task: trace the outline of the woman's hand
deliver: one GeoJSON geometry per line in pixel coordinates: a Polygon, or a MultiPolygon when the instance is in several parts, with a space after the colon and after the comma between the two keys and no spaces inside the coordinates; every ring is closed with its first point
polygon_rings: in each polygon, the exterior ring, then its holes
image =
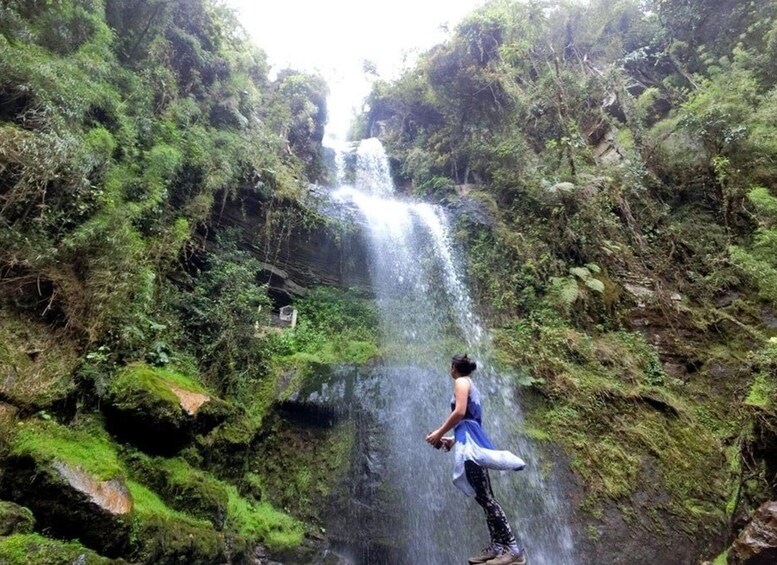
{"type": "Polygon", "coordinates": [[[444,432],[440,428],[426,435],[426,442],[435,447],[435,448],[439,448],[442,437],[444,432]]]}

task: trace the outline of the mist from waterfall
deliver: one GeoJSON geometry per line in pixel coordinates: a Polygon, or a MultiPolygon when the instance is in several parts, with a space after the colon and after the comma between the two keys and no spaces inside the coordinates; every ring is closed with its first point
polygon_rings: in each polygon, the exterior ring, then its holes
{"type": "Polygon", "coordinates": [[[491,472],[494,491],[503,506],[520,542],[526,546],[529,562],[535,565],[571,565],[575,562],[571,532],[565,518],[566,511],[547,464],[522,433],[523,419],[515,394],[515,385],[492,368],[489,336],[475,310],[465,279],[465,268],[453,242],[448,218],[442,207],[395,196],[386,154],[379,140],[372,138],[352,145],[336,144],[337,186],[331,197],[343,207],[355,207],[365,228],[371,259],[370,272],[381,317],[386,366],[370,398],[363,398],[364,408],[373,412],[383,428],[387,456],[386,473],[401,512],[390,518],[400,563],[439,565],[461,562],[489,543],[483,510],[452,485],[452,455],[433,449],[423,441],[427,433],[440,425],[450,411],[453,382],[448,374],[452,354],[467,352],[478,361],[478,369],[473,376],[484,395],[484,427],[499,448],[512,450],[528,462],[523,472],[491,472]],[[347,162],[355,171],[344,171],[347,162]]]}

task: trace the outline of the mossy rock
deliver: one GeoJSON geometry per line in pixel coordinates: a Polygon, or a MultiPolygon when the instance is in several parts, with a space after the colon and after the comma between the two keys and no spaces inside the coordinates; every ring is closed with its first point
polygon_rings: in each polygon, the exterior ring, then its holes
{"type": "Polygon", "coordinates": [[[26,534],[18,533],[9,536],[0,538],[0,563],[6,565],[125,565],[126,561],[120,559],[116,560],[105,558],[75,542],[50,539],[37,534],[26,534]]]}
{"type": "Polygon", "coordinates": [[[132,498],[123,477],[123,470],[107,435],[93,435],[85,431],[73,431],[52,422],[40,421],[26,421],[19,424],[11,445],[10,454],[4,462],[5,471],[0,482],[0,491],[4,497],[25,505],[33,511],[41,527],[60,537],[71,539],[75,538],[111,557],[123,555],[129,548],[132,525],[132,498]]]}
{"type": "Polygon", "coordinates": [[[35,519],[32,513],[29,509],[14,503],[5,501],[0,501],[0,536],[7,536],[13,534],[26,534],[32,532],[35,524],[35,519]]]}
{"type": "MultiPolygon", "coordinates": [[[[128,458],[128,463],[136,474],[153,483],[155,489],[170,506],[194,516],[207,520],[225,533],[225,543],[234,551],[244,540],[253,543],[262,542],[274,550],[287,550],[297,547],[302,541],[303,525],[265,502],[257,502],[241,495],[235,486],[218,479],[209,473],[193,467],[181,458],[167,459],[159,457],[151,457],[137,453],[128,458]]],[[[199,522],[190,524],[194,526],[200,526],[199,522]]]]}
{"type": "Polygon", "coordinates": [[[24,320],[0,310],[0,395],[7,401],[29,413],[39,410],[56,408],[67,403],[77,390],[71,375],[78,362],[77,346],[65,335],[53,333],[47,325],[32,321],[24,320]]]}
{"type": "Polygon", "coordinates": [[[136,551],[133,555],[133,560],[151,565],[175,565],[183,563],[190,565],[211,565],[215,563],[233,562],[237,563],[246,562],[244,556],[248,549],[245,540],[237,538],[229,538],[211,528],[161,516],[152,516],[139,522],[137,530],[138,542],[136,551]]]}
{"type": "Polygon", "coordinates": [[[205,463],[205,467],[214,471],[221,476],[233,479],[239,478],[243,464],[242,463],[258,432],[258,424],[253,418],[247,416],[231,419],[217,427],[208,434],[197,438],[197,447],[205,463]]]}
{"type": "Polygon", "coordinates": [[[206,473],[191,466],[181,458],[167,459],[160,457],[149,457],[139,452],[127,457],[127,462],[135,476],[142,477],[145,482],[153,486],[155,491],[159,493],[165,502],[175,509],[186,512],[195,517],[210,521],[217,530],[223,529],[227,516],[228,494],[222,483],[206,473]]]}
{"type": "Polygon", "coordinates": [[[108,403],[105,409],[111,431],[121,438],[150,453],[161,454],[173,454],[192,439],[195,433],[205,433],[234,414],[236,410],[232,405],[216,398],[195,381],[184,375],[170,370],[142,364],[134,364],[126,367],[119,372],[108,387],[108,403]]]}
{"type": "Polygon", "coordinates": [[[171,509],[150,489],[139,483],[126,479],[127,471],[118,454],[117,447],[97,420],[87,420],[74,430],[50,421],[26,421],[19,424],[5,465],[7,469],[0,486],[3,496],[25,504],[33,510],[41,526],[61,538],[76,539],[110,557],[128,557],[148,563],[216,563],[228,554],[226,538],[214,529],[211,523],[171,509]],[[84,488],[86,484],[99,487],[97,491],[84,488]]]}

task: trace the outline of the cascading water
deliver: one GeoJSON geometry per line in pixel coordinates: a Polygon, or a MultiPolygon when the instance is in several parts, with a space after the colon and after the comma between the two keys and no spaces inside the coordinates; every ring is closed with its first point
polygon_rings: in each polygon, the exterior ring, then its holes
{"type": "MultiPolygon", "coordinates": [[[[385,152],[378,139],[367,139],[356,146],[354,185],[342,183],[348,176],[342,168],[348,160],[341,154],[337,156],[339,186],[333,194],[335,201],[356,206],[366,228],[372,262],[370,270],[382,320],[387,369],[383,369],[369,399],[364,397],[365,409],[373,413],[382,428],[386,478],[398,512],[390,516],[392,559],[399,563],[431,565],[457,563],[487,544],[488,535],[482,510],[451,484],[452,456],[435,450],[423,442],[426,434],[442,422],[450,410],[452,383],[448,374],[451,354],[465,351],[477,359],[479,368],[474,376],[485,397],[484,427],[499,447],[512,449],[529,463],[523,472],[492,472],[494,491],[506,510],[518,539],[526,546],[530,562],[537,565],[573,565],[572,535],[565,519],[564,507],[551,478],[543,475],[548,462],[535,459],[536,451],[521,434],[522,414],[513,396],[514,386],[502,378],[491,366],[489,338],[476,314],[462,275],[463,267],[452,244],[446,213],[438,206],[395,198],[385,152]]],[[[367,557],[351,557],[355,562],[372,562],[367,557]]]]}

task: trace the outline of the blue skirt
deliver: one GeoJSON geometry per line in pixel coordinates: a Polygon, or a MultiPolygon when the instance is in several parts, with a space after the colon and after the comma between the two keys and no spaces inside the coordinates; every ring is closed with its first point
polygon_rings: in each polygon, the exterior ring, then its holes
{"type": "Polygon", "coordinates": [[[472,461],[482,467],[497,470],[511,470],[518,471],[524,469],[526,464],[521,458],[509,451],[496,449],[478,422],[470,419],[464,419],[459,422],[454,429],[455,440],[454,451],[454,464],[453,483],[468,496],[475,496],[475,491],[466,478],[464,466],[465,461],[472,461]]]}

